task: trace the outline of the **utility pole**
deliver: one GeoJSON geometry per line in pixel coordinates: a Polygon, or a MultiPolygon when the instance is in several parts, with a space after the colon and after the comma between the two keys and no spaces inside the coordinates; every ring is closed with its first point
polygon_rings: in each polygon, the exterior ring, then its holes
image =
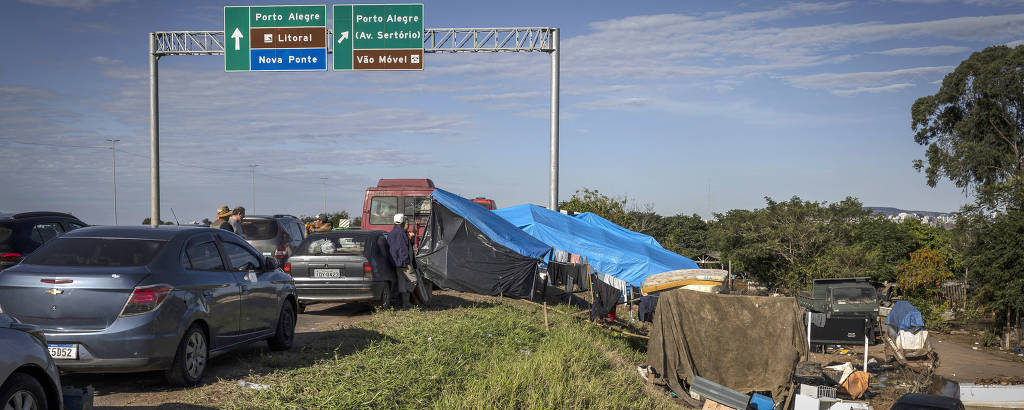
{"type": "Polygon", "coordinates": [[[105,140],[111,143],[112,157],[112,173],[113,195],[113,221],[114,225],[117,225],[117,204],[116,181],[116,142],[120,142],[120,139],[107,139],[105,140]]]}
{"type": "Polygon", "coordinates": [[[329,177],[322,177],[318,178],[322,181],[323,189],[322,187],[324,206],[323,211],[323,215],[327,216],[327,210],[326,189],[326,181],[329,177]]]}
{"type": "Polygon", "coordinates": [[[255,205],[256,204],[255,197],[255,168],[261,165],[258,164],[249,164],[248,167],[250,168],[252,181],[252,209],[251,214],[256,214],[255,205]]]}

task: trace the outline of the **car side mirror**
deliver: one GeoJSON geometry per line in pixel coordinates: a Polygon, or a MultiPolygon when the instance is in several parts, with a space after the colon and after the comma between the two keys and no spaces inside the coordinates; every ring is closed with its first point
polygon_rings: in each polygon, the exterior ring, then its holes
{"type": "Polygon", "coordinates": [[[276,270],[278,266],[275,258],[266,255],[264,263],[265,267],[264,271],[271,271],[276,270]]]}

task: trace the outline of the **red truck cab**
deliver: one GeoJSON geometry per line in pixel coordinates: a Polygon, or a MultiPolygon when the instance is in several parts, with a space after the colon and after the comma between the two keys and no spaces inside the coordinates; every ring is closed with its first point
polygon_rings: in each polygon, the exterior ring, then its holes
{"type": "Polygon", "coordinates": [[[488,210],[496,210],[496,205],[494,200],[482,197],[477,197],[471,200],[471,201],[482,206],[488,210]]]}
{"type": "Polygon", "coordinates": [[[426,225],[430,211],[431,199],[429,195],[435,190],[433,180],[425,179],[379,179],[377,186],[366,188],[361,218],[361,229],[366,230],[390,231],[394,225],[393,218],[396,213],[402,213],[406,216],[409,223],[408,231],[415,234],[416,244],[426,225]]]}

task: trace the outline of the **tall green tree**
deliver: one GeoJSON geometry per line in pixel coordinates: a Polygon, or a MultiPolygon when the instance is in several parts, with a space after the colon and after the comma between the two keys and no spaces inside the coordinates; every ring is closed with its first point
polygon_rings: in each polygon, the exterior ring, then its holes
{"type": "Polygon", "coordinates": [[[869,264],[863,260],[868,253],[865,249],[857,250],[837,249],[852,243],[852,225],[871,215],[855,198],[849,198],[837,203],[803,201],[797,196],[788,201],[778,202],[766,197],[767,206],[762,209],[750,210],[733,210],[723,214],[716,214],[717,221],[713,226],[710,236],[713,247],[723,252],[723,256],[741,263],[742,269],[764,284],[793,290],[803,288],[814,278],[852,275],[867,271],[869,264]]]}
{"type": "Polygon", "coordinates": [[[559,202],[559,209],[577,213],[591,212],[621,226],[626,227],[626,220],[628,199],[624,197],[611,197],[601,193],[596,189],[592,190],[584,187],[582,190],[578,190],[566,201],[559,202]]]}
{"type": "Polygon", "coordinates": [[[973,192],[979,204],[990,209],[1011,208],[1020,209],[1024,204],[1024,47],[993,46],[973,54],[945,77],[938,92],[918,99],[913,105],[911,115],[915,142],[927,146],[924,160],[914,160],[915,169],[924,171],[928,185],[934,187],[939,180],[947,178],[966,192],[973,192]]]}

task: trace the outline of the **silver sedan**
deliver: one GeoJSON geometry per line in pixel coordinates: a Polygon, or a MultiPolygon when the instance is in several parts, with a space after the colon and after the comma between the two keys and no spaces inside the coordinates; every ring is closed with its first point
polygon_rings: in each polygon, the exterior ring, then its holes
{"type": "Polygon", "coordinates": [[[240,237],[227,231],[203,227],[91,227],[75,230],[40,247],[19,264],[0,273],[0,309],[22,322],[41,326],[58,368],[70,372],[134,372],[163,370],[170,384],[183,386],[199,384],[210,358],[245,344],[265,339],[273,350],[290,349],[294,335],[297,301],[293,279],[276,267],[273,259],[264,257],[240,237]]]}

